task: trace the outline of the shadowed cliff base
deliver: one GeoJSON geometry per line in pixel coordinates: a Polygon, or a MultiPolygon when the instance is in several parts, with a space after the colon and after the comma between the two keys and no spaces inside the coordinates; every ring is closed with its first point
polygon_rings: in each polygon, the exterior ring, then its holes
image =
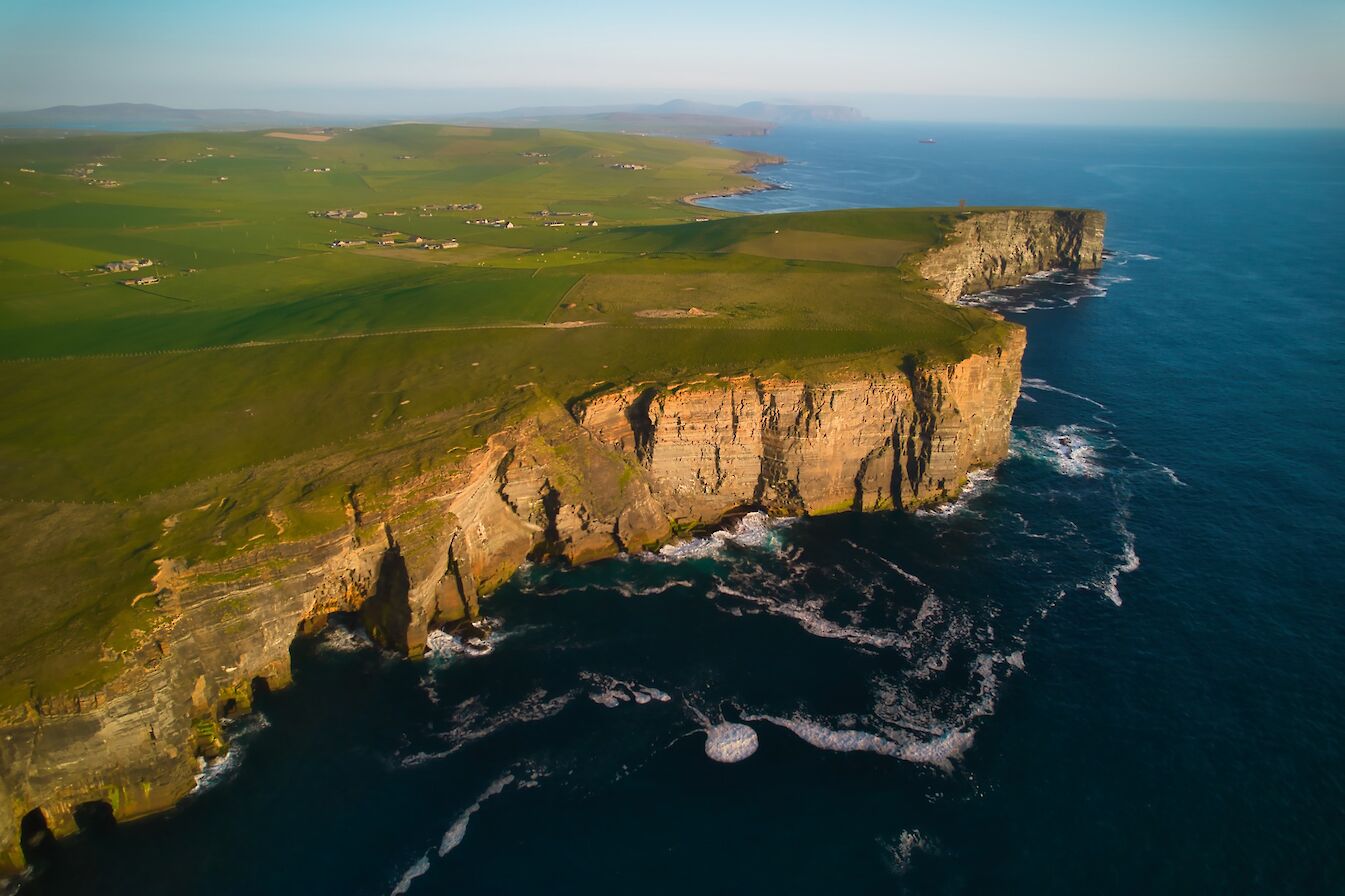
{"type": "MultiPolygon", "coordinates": [[[[82,429],[79,439],[58,419],[16,414],[24,429],[5,449],[16,471],[0,522],[24,558],[10,574],[28,579],[0,676],[5,713],[0,788],[15,812],[0,819],[0,838],[17,864],[21,814],[40,805],[57,835],[76,830],[75,807],[98,801],[120,820],[168,808],[193,788],[200,761],[226,749],[220,719],[248,712],[257,692],[290,682],[289,646],[296,633],[316,631],[331,613],[354,613],[382,644],[418,656],[433,628],[476,617],[481,601],[531,556],[577,564],[662,544],[747,504],[794,515],[921,506],[956,496],[971,470],[1003,459],[1017,390],[1024,331],[991,314],[939,301],[980,284],[1058,267],[1089,269],[1099,262],[1101,215],[1054,210],[873,210],[676,222],[677,198],[702,181],[734,184],[742,159],[724,151],[660,141],[578,135],[388,128],[287,147],[340,165],[344,153],[391,146],[457,173],[458,155],[486,138],[499,141],[485,157],[570,188],[647,175],[593,159],[595,150],[669,160],[661,197],[648,208],[625,205],[615,181],[604,207],[616,226],[557,234],[569,211],[559,202],[521,228],[487,228],[470,265],[420,263],[371,248],[348,252],[305,245],[303,257],[228,263],[158,284],[166,296],[208,306],[32,328],[16,334],[48,356],[0,365],[20,410],[50,406],[58,382],[82,429]],[[250,305],[226,278],[263,272],[280,298],[250,305]],[[382,331],[390,316],[413,314],[441,329],[382,331]],[[639,313],[669,306],[706,312],[669,319],[639,313]],[[136,418],[96,413],[98,407],[142,406],[136,418]],[[562,329],[535,324],[597,321],[607,326],[562,329]],[[105,446],[135,443],[135,454],[107,453],[105,446]],[[112,356],[88,354],[94,345],[129,350],[112,356]],[[128,401],[130,394],[159,396],[152,407],[128,401]]],[[[214,155],[260,153],[259,171],[276,141],[257,135],[210,135],[214,155]]],[[[69,229],[48,234],[57,266],[80,235],[69,229]]],[[[113,301],[143,301],[138,293],[79,274],[113,301]]],[[[124,138],[123,156],[164,152],[152,138],[124,138]]],[[[218,230],[176,222],[188,244],[218,230]]],[[[68,225],[56,207],[23,223],[68,225]]],[[[403,191],[385,204],[411,206],[414,194],[403,191]]]]}

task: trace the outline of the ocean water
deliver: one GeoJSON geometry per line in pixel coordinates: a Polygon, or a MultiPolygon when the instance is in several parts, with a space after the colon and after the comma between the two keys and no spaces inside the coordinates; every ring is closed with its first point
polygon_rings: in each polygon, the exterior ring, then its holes
{"type": "Polygon", "coordinates": [[[176,812],[66,842],[64,864],[32,893],[355,894],[685,892],[968,893],[1345,893],[1345,423],[1345,134],[872,125],[782,129],[770,137],[728,141],[790,158],[762,175],[790,189],[721,201],[724,207],[760,212],[868,205],[1045,204],[1104,208],[1113,258],[1092,278],[1055,274],[977,299],[1028,326],[1029,346],[1010,459],[941,511],[772,521],[753,514],[710,538],[579,569],[527,568],[486,604],[490,625],[477,638],[436,636],[430,660],[415,665],[380,652],[358,633],[338,628],[295,648],[295,686],[261,701],[261,714],[239,724],[235,750],[176,812]]]}

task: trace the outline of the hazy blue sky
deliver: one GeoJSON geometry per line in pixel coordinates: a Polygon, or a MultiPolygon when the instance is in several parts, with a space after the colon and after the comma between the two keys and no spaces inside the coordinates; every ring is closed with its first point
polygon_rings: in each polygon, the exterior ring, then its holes
{"type": "Polygon", "coordinates": [[[678,96],[724,100],[791,97],[849,100],[876,117],[962,109],[975,118],[1000,108],[1007,118],[1182,116],[1345,122],[1345,0],[1135,0],[1109,3],[1069,0],[879,2],[875,0],[683,2],[588,0],[577,2],[423,2],[238,0],[210,4],[167,0],[0,0],[0,108],[19,109],[66,103],[130,101],[194,107],[253,106],[399,114],[475,111],[517,104],[665,99],[678,96]],[[930,103],[915,97],[980,97],[930,103]]]}

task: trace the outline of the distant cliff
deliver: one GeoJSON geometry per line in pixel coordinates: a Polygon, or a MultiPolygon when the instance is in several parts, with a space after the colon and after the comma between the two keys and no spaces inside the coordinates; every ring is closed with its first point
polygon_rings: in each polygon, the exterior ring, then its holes
{"type": "MultiPolygon", "coordinates": [[[[44,837],[72,832],[83,815],[108,811],[122,820],[169,807],[192,789],[201,759],[227,750],[219,720],[249,711],[257,690],[290,683],[290,642],[323,626],[331,613],[355,613],[374,638],[413,657],[423,654],[431,629],[477,615],[479,602],[529,558],[580,563],[655,546],[745,505],[793,515],[915,507],[953,498],[974,470],[1006,458],[1026,336],[1020,327],[1005,325],[1000,341],[956,361],[919,360],[804,379],[744,375],[608,389],[564,405],[541,395],[461,461],[399,480],[373,502],[352,491],[343,530],[191,565],[164,556],[148,592],[165,618],[122,676],[92,697],[29,706],[0,723],[0,845],[11,864],[21,862],[20,830],[34,849],[44,837]]],[[[952,243],[929,254],[919,270],[948,298],[1055,266],[1092,267],[1100,261],[1101,214],[1028,210],[979,214],[957,223],[952,243]]]]}
{"type": "Polygon", "coordinates": [[[958,223],[943,245],[926,254],[919,265],[920,274],[940,285],[939,294],[945,301],[954,301],[963,295],[1016,284],[1030,274],[1055,269],[1083,271],[1101,268],[1105,214],[1091,210],[1011,209],[1001,211],[972,213],[958,223]]]}

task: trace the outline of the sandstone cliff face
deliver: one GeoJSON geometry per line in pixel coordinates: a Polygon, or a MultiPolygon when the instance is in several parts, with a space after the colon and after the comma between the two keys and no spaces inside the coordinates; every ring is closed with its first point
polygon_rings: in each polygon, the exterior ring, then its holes
{"type": "Polygon", "coordinates": [[[958,223],[944,245],[929,252],[922,259],[918,268],[921,274],[938,285],[937,295],[950,303],[964,295],[1019,283],[1030,274],[1053,269],[1096,270],[1101,267],[1105,216],[1101,211],[1085,210],[1017,209],[973,214],[958,223]]]}
{"type": "Polygon", "coordinates": [[[668,390],[629,390],[596,398],[575,407],[577,419],[602,442],[622,452],[648,472],[662,505],[675,517],[688,521],[714,520],[735,507],[757,505],[777,513],[818,513],[910,507],[945,500],[958,492],[972,468],[995,464],[1007,454],[1009,423],[1020,385],[1019,366],[1025,343],[1022,331],[1017,329],[1001,348],[954,364],[921,367],[896,375],[856,378],[821,384],[749,377],[706,382],[668,390]]]}
{"type": "MultiPolygon", "coordinates": [[[[915,364],[892,374],[842,376],[823,382],[745,376],[613,391],[565,407],[539,397],[536,414],[504,427],[470,455],[397,485],[374,512],[361,512],[361,496],[351,493],[346,530],[195,565],[164,557],[150,590],[165,620],[115,681],[93,697],[39,706],[0,721],[0,864],[20,865],[20,818],[38,808],[58,836],[74,831],[82,804],[107,804],[119,820],[168,808],[192,789],[201,759],[226,749],[218,720],[250,710],[255,688],[283,686],[290,681],[289,647],[296,636],[317,631],[332,613],[354,613],[377,641],[414,657],[423,653],[430,628],[477,615],[480,600],[530,558],[582,562],[657,545],[689,525],[716,521],[733,508],[754,504],[782,514],[914,507],[954,496],[974,467],[994,465],[1008,454],[1009,424],[1019,391],[1024,332],[1013,328],[998,347],[955,363],[915,364]]],[[[1097,264],[1101,222],[1093,213],[994,213],[962,222],[957,243],[930,256],[925,273],[951,295],[1065,263],[1097,264]]]]}

